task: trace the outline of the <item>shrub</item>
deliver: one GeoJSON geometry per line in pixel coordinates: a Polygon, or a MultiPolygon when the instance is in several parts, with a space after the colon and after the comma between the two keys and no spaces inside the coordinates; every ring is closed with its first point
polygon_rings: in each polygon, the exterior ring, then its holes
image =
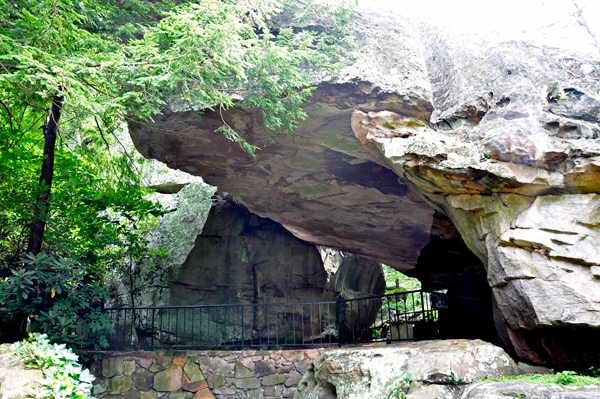
{"type": "Polygon", "coordinates": [[[97,282],[89,281],[85,267],[68,259],[55,258],[42,253],[35,257],[30,255],[23,259],[20,269],[11,270],[11,276],[0,281],[0,301],[4,306],[0,311],[0,319],[7,320],[18,315],[24,318],[29,317],[31,321],[31,331],[47,334],[50,340],[73,346],[89,346],[97,351],[108,346],[107,337],[114,332],[107,315],[101,312],[100,303],[107,293],[97,282]]]}
{"type": "Polygon", "coordinates": [[[51,344],[46,334],[30,334],[29,339],[16,344],[16,354],[29,366],[43,369],[46,376],[41,382],[42,387],[31,394],[36,398],[42,399],[91,399],[92,382],[95,378],[87,369],[83,369],[81,365],[77,363],[79,357],[63,344],[51,344]]]}

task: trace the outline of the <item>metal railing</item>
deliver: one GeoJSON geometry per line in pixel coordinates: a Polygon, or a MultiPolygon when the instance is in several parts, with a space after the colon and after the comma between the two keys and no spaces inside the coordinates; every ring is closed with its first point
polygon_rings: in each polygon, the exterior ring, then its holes
{"type": "Polygon", "coordinates": [[[438,321],[443,318],[444,312],[451,312],[457,301],[468,301],[467,307],[459,306],[461,311],[480,312],[483,308],[483,301],[466,298],[449,297],[443,294],[420,291],[409,291],[380,296],[324,302],[180,306],[168,307],[106,308],[115,331],[109,342],[112,349],[122,349],[131,348],[152,350],[161,347],[171,347],[181,349],[218,348],[273,347],[340,345],[354,343],[384,341],[388,342],[437,338],[440,334],[438,321]]]}

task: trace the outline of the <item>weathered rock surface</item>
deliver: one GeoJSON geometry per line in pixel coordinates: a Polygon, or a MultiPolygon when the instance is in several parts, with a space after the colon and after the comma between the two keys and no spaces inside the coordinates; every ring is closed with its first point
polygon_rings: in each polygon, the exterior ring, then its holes
{"type": "Polygon", "coordinates": [[[383,295],[386,290],[386,282],[382,275],[381,264],[375,260],[362,257],[350,253],[346,253],[330,248],[320,247],[320,251],[324,264],[325,270],[329,273],[328,290],[329,291],[327,297],[331,300],[353,299],[375,295],[383,295]],[[363,269],[365,272],[358,272],[363,269]]]}
{"type": "MultiPolygon", "coordinates": [[[[372,110],[388,109],[403,110],[419,120],[428,120],[433,109],[430,100],[409,93],[427,93],[419,84],[427,84],[426,70],[418,47],[407,47],[405,41],[412,43],[418,40],[412,29],[398,25],[390,18],[381,29],[366,25],[364,34],[373,44],[379,40],[376,36],[384,33],[394,48],[382,74],[390,79],[386,87],[402,85],[402,89],[379,94],[367,83],[357,85],[352,83],[324,84],[316,90],[304,109],[310,117],[293,132],[279,137],[276,142],[264,145],[265,128],[261,123],[261,113],[254,110],[233,110],[224,117],[245,139],[262,147],[256,160],[214,130],[223,123],[219,115],[207,112],[201,122],[193,122],[183,114],[167,112],[152,125],[131,125],[131,133],[136,146],[143,155],[163,161],[171,167],[202,176],[207,182],[232,195],[257,215],[278,221],[299,238],[333,248],[342,248],[352,253],[372,257],[406,270],[415,266],[421,248],[429,242],[429,233],[434,211],[393,172],[377,162],[354,136],[349,124],[352,112],[357,108],[372,110]],[[394,59],[414,61],[414,65],[395,64],[394,59]],[[401,35],[393,35],[394,30],[402,31],[401,35]]],[[[365,64],[349,68],[344,83],[380,72],[380,55],[365,59],[365,64]]],[[[365,51],[373,48],[364,45],[365,51]]]]}
{"type": "Polygon", "coordinates": [[[215,196],[207,221],[192,250],[176,276],[170,282],[170,304],[182,305],[291,302],[306,302],[324,295],[327,284],[327,275],[323,267],[321,256],[315,246],[298,239],[275,222],[251,214],[241,206],[220,196],[215,196]]]}
{"type": "Polygon", "coordinates": [[[462,399],[505,399],[508,397],[519,398],[546,399],[596,399],[600,398],[600,386],[587,386],[579,387],[556,385],[552,385],[548,386],[539,384],[516,382],[504,382],[500,383],[482,383],[474,384],[466,388],[460,397],[462,399]]]}
{"type": "MultiPolygon", "coordinates": [[[[424,24],[413,26],[397,15],[382,16],[365,11],[356,23],[358,61],[322,82],[304,108],[309,117],[293,132],[264,147],[254,159],[213,130],[222,124],[220,116],[207,112],[201,122],[167,110],[150,125],[131,125],[131,136],[142,154],[199,176],[231,194],[256,214],[276,220],[301,239],[378,259],[424,280],[424,285],[442,289],[463,275],[476,275],[485,269],[498,312],[494,318],[506,349],[529,362],[584,366],[600,363],[600,255],[600,195],[600,68],[593,56],[580,57],[565,50],[544,48],[528,42],[504,41],[501,37],[461,36],[424,24]],[[453,236],[448,217],[479,262],[463,249],[444,267],[452,248],[432,244],[429,255],[425,248],[441,236],[436,223],[453,236]]],[[[249,143],[261,145],[264,132],[259,111],[234,109],[222,115],[249,143]]]]}
{"type": "Polygon", "coordinates": [[[0,398],[5,399],[16,399],[26,396],[36,389],[36,381],[43,379],[45,377],[42,370],[29,368],[15,355],[13,344],[5,344],[0,346],[0,398]]]}
{"type": "Polygon", "coordinates": [[[176,276],[170,283],[172,305],[205,304],[308,302],[326,298],[334,299],[383,294],[385,290],[385,281],[379,262],[347,253],[341,254],[333,249],[328,251],[339,254],[331,263],[332,275],[328,278],[321,255],[315,246],[298,239],[277,223],[250,213],[241,205],[220,195],[216,195],[206,223],[202,232],[196,239],[196,244],[176,276]],[[350,272],[362,269],[369,279],[361,279],[350,272]]]}
{"type": "Polygon", "coordinates": [[[453,397],[464,385],[486,376],[493,377],[518,373],[518,368],[512,359],[500,348],[482,341],[453,340],[421,343],[417,344],[401,344],[371,347],[347,348],[329,351],[317,358],[307,370],[299,384],[295,399],[341,399],[386,398],[392,388],[385,386],[397,376],[404,377],[408,371],[414,384],[410,389],[410,397],[453,397]]]}
{"type": "MultiPolygon", "coordinates": [[[[337,254],[329,264],[331,276],[326,272],[321,254],[315,245],[298,239],[276,222],[252,214],[232,199],[217,193],[213,198],[213,204],[204,227],[187,259],[174,275],[167,278],[170,293],[166,305],[175,306],[198,305],[291,303],[327,301],[383,294],[385,290],[385,281],[381,265],[373,260],[329,249],[328,253],[337,254]],[[361,273],[370,278],[359,278],[361,273]]],[[[245,336],[279,338],[286,342],[299,342],[303,339],[322,336],[328,325],[309,318],[310,312],[320,310],[302,306],[261,308],[246,307],[244,315],[245,336]],[[296,333],[306,335],[296,337],[296,333]]],[[[210,338],[214,338],[218,331],[225,331],[222,339],[226,341],[228,336],[235,336],[241,323],[239,308],[231,308],[227,320],[220,310],[207,308],[186,323],[196,323],[196,331],[206,330],[210,338]]],[[[165,313],[164,326],[172,317],[165,313]]],[[[323,318],[329,309],[322,307],[323,318]]],[[[178,331],[184,331],[183,320],[178,331]]]]}

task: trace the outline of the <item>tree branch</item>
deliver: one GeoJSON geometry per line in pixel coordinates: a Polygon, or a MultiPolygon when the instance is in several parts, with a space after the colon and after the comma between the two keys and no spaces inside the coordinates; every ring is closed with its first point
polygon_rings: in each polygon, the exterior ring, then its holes
{"type": "Polygon", "coordinates": [[[106,139],[96,116],[94,116],[94,119],[96,123],[96,125],[100,133],[101,137],[106,145],[109,152],[110,154],[110,148],[109,144],[106,139]]]}
{"type": "Polygon", "coordinates": [[[577,20],[578,24],[582,26],[588,33],[592,38],[594,42],[595,46],[599,52],[600,54],[600,44],[599,44],[595,34],[590,28],[588,24],[583,15],[583,14],[582,10],[578,4],[575,0],[572,0],[573,4],[577,10],[577,20]]]}
{"type": "Polygon", "coordinates": [[[6,109],[7,113],[8,113],[11,130],[14,132],[13,120],[13,116],[7,105],[1,100],[0,99],[0,104],[6,109]]]}
{"type": "Polygon", "coordinates": [[[49,108],[43,108],[34,104],[32,104],[24,100],[22,100],[23,102],[31,107],[35,108],[42,111],[47,112],[49,111],[49,108]]]}

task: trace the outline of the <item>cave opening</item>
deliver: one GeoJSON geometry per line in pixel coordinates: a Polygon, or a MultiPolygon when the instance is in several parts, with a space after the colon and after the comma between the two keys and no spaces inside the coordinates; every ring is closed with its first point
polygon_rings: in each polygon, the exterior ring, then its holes
{"type": "Polygon", "coordinates": [[[430,242],[422,249],[414,268],[406,272],[407,276],[416,278],[421,282],[423,291],[438,292],[443,292],[451,298],[451,305],[449,309],[439,310],[438,325],[436,331],[439,338],[450,339],[481,339],[488,342],[499,343],[493,316],[492,292],[487,280],[486,270],[482,262],[467,246],[451,219],[442,213],[435,211],[430,234],[430,242]],[[470,298],[476,300],[468,302],[459,298],[470,298]],[[477,311],[473,311],[473,306],[477,306],[477,311]]]}

